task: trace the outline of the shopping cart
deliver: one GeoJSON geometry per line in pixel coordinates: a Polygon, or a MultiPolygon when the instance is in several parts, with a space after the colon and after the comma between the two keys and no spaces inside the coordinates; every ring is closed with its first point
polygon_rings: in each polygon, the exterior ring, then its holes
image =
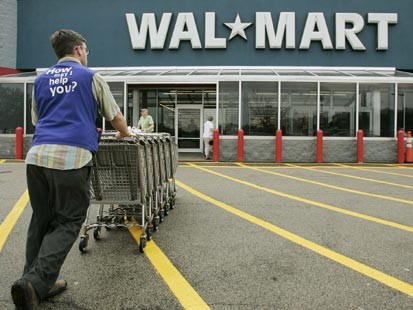
{"type": "Polygon", "coordinates": [[[167,204],[171,210],[175,207],[176,186],[175,183],[175,177],[177,157],[175,151],[174,144],[175,144],[171,136],[166,133],[162,133],[164,140],[164,146],[166,171],[167,191],[166,198],[167,196],[167,204]]]}
{"type": "Polygon", "coordinates": [[[161,214],[165,216],[169,215],[170,208],[168,196],[169,196],[169,173],[166,155],[167,145],[166,139],[164,134],[159,134],[159,153],[161,184],[161,214]]]}
{"type": "Polygon", "coordinates": [[[153,184],[152,197],[153,205],[152,203],[153,225],[153,231],[156,231],[160,222],[163,222],[164,218],[163,212],[161,212],[163,203],[162,194],[162,186],[161,169],[159,153],[159,144],[161,143],[160,138],[160,134],[155,133],[146,134],[148,141],[151,146],[152,153],[153,173],[153,184]]]}
{"type": "Polygon", "coordinates": [[[113,132],[109,133],[103,133],[99,146],[99,150],[93,159],[93,164],[91,176],[91,205],[98,204],[97,217],[96,222],[89,223],[90,212],[92,208],[89,207],[84,225],[83,226],[79,246],[79,251],[84,252],[89,239],[88,230],[94,229],[93,235],[95,239],[99,239],[102,226],[106,228],[140,226],[142,229],[139,245],[139,249],[142,253],[146,245],[146,241],[150,239],[152,223],[152,217],[149,196],[150,183],[148,185],[149,175],[153,173],[150,170],[148,175],[147,156],[148,147],[144,137],[137,136],[123,139],[124,140],[116,140],[113,132]]]}
{"type": "MultiPolygon", "coordinates": [[[[158,183],[157,176],[159,171],[154,171],[159,168],[156,167],[157,163],[154,159],[154,142],[154,136],[150,134],[137,134],[136,136],[142,141],[144,141],[145,147],[145,155],[146,163],[145,161],[147,176],[147,199],[149,207],[150,213],[150,217],[152,225],[152,229],[155,231],[157,230],[159,222],[159,209],[157,205],[156,196],[157,187],[158,183]]],[[[148,230],[147,235],[149,241],[151,237],[151,230],[148,230]]]]}

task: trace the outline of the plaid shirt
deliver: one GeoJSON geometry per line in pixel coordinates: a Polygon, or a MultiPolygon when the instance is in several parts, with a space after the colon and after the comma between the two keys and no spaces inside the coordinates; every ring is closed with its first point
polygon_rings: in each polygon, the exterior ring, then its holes
{"type": "Polygon", "coordinates": [[[43,144],[41,145],[33,146],[28,153],[26,157],[26,164],[30,164],[49,168],[54,169],[65,170],[74,169],[78,169],[84,166],[90,162],[92,158],[92,153],[89,151],[83,148],[65,145],[49,144],[43,144]]]}
{"type": "MultiPolygon", "coordinates": [[[[41,145],[33,146],[29,151],[26,157],[26,164],[35,165],[53,169],[65,170],[78,169],[88,164],[92,158],[92,154],[89,150],[74,146],[51,144],[43,144],[41,145]]],[[[98,110],[101,115],[111,122],[114,118],[120,110],[113,97],[108,85],[99,74],[95,74],[93,78],[92,87],[94,96],[98,103],[98,110]]],[[[38,119],[37,108],[37,104],[33,93],[32,100],[32,119],[33,125],[36,125],[38,119]]],[[[67,61],[75,61],[80,63],[76,58],[70,57],[64,57],[58,61],[60,62],[67,61]]]]}

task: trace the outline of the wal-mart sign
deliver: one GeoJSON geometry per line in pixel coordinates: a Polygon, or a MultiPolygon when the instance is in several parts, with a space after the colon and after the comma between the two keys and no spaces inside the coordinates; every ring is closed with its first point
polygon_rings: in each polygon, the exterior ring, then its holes
{"type": "Polygon", "coordinates": [[[238,13],[234,21],[222,23],[231,31],[228,38],[222,37],[216,37],[216,12],[205,12],[204,41],[202,45],[194,14],[190,12],[182,12],[177,14],[174,25],[171,25],[172,13],[163,13],[158,25],[154,13],[142,13],[139,26],[135,13],[126,13],[126,20],[129,32],[132,48],[136,50],[146,50],[147,40],[149,36],[150,48],[154,50],[165,49],[178,49],[181,41],[189,41],[193,49],[226,49],[227,43],[237,36],[247,40],[245,29],[255,25],[255,49],[266,49],[268,44],[269,49],[292,49],[309,50],[312,42],[320,42],[323,50],[345,50],[349,46],[352,50],[365,51],[366,47],[357,35],[362,32],[366,24],[371,24],[377,26],[376,50],[389,50],[389,33],[392,27],[396,26],[398,22],[398,13],[368,13],[366,19],[358,13],[335,13],[335,41],[333,45],[330,32],[323,12],[308,12],[303,29],[296,29],[296,12],[279,12],[276,28],[271,12],[255,12],[255,22],[242,22],[238,13]],[[168,45],[166,40],[170,31],[173,31],[168,45]]]}

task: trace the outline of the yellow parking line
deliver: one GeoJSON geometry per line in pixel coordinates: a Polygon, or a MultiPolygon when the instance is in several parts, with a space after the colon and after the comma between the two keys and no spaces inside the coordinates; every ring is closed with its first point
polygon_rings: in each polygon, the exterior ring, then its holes
{"type": "Polygon", "coordinates": [[[254,184],[249,182],[238,179],[210,170],[204,168],[199,166],[193,165],[194,168],[213,174],[247,186],[273,194],[279,196],[301,202],[346,215],[351,216],[365,220],[388,226],[394,228],[410,232],[413,232],[413,227],[408,226],[367,215],[332,206],[327,204],[322,203],[281,192],[254,184]]]}
{"type": "MultiPolygon", "coordinates": [[[[296,177],[280,173],[268,171],[263,170],[252,166],[248,166],[241,164],[239,164],[247,168],[259,171],[266,173],[280,176],[300,181],[308,183],[339,190],[367,196],[384,199],[393,198],[393,197],[381,195],[378,195],[366,192],[351,189],[343,187],[341,187],[329,184],[296,177]]],[[[413,189],[413,186],[412,186],[397,184],[405,188],[409,188],[413,189]]],[[[413,204],[413,201],[410,202],[413,204]]],[[[386,185],[390,185],[392,184],[388,184],[386,185]]],[[[394,199],[398,199],[400,198],[396,198],[394,199]]]]}
{"type": "Polygon", "coordinates": [[[400,165],[396,165],[398,166],[394,166],[397,167],[398,169],[411,170],[413,169],[413,167],[412,166],[400,165]]]}
{"type": "Polygon", "coordinates": [[[20,216],[23,211],[29,200],[29,197],[27,189],[14,206],[3,222],[0,226],[0,253],[9,235],[20,216]]]}
{"type": "Polygon", "coordinates": [[[384,171],[376,170],[368,168],[358,167],[350,166],[342,164],[337,163],[336,165],[347,168],[351,168],[351,169],[367,171],[372,172],[380,173],[384,174],[400,176],[409,178],[413,178],[413,175],[400,174],[398,173],[384,171]]]}
{"type": "MultiPolygon", "coordinates": [[[[295,165],[300,167],[304,167],[314,169],[319,169],[317,168],[326,169],[346,169],[347,167],[341,167],[334,163],[329,164],[316,165],[310,164],[304,165],[284,163],[280,164],[262,163],[248,163],[248,165],[252,165],[257,167],[269,169],[294,169],[295,165]]],[[[237,162],[220,163],[212,162],[204,162],[201,161],[197,162],[179,162],[179,167],[183,167],[186,168],[192,164],[213,168],[243,168],[238,166],[237,167],[237,162]]],[[[369,169],[376,168],[391,169],[396,167],[401,169],[413,169],[413,166],[410,168],[405,165],[396,164],[389,166],[389,164],[383,164],[380,166],[366,166],[362,168],[369,169]]],[[[350,167],[354,166],[349,166],[350,167]]]]}
{"type": "MultiPolygon", "coordinates": [[[[378,180],[367,178],[350,175],[346,174],[329,171],[319,170],[314,169],[290,164],[287,164],[292,167],[300,169],[303,169],[311,171],[316,171],[322,173],[336,175],[351,178],[370,182],[377,183],[394,186],[406,188],[413,188],[413,186],[406,185],[395,183],[378,180]]],[[[391,200],[395,201],[409,204],[413,204],[413,201],[386,196],[373,194],[368,194],[371,196],[384,199],[391,200]]]]}
{"type": "Polygon", "coordinates": [[[5,160],[0,160],[0,164],[6,163],[5,162],[5,160]]]}
{"type": "MultiPolygon", "coordinates": [[[[217,166],[211,165],[205,165],[205,167],[212,168],[226,168],[224,169],[231,168],[238,168],[238,169],[241,167],[237,166],[223,166],[215,165],[217,166]]],[[[188,163],[188,164],[180,166],[178,167],[181,168],[192,168],[190,163],[188,163]]]]}
{"type": "Polygon", "coordinates": [[[397,163],[393,164],[384,164],[382,165],[392,168],[390,167],[395,168],[405,168],[409,169],[407,165],[406,167],[406,164],[402,164],[397,163]]]}
{"type": "MultiPolygon", "coordinates": [[[[145,253],[148,258],[154,267],[166,283],[183,307],[185,309],[192,309],[194,310],[211,309],[206,303],[186,280],[157,245],[153,240],[148,242],[145,248],[145,253]]],[[[139,243],[141,234],[141,229],[135,226],[128,229],[138,244],[139,243]]]]}
{"type": "Polygon", "coordinates": [[[336,262],[388,286],[410,296],[413,296],[413,285],[409,284],[362,263],[306,239],[270,223],[260,219],[229,205],[215,199],[200,192],[177,180],[176,182],[179,187],[204,200],[216,206],[249,222],[259,226],[297,244],[336,262]]]}

